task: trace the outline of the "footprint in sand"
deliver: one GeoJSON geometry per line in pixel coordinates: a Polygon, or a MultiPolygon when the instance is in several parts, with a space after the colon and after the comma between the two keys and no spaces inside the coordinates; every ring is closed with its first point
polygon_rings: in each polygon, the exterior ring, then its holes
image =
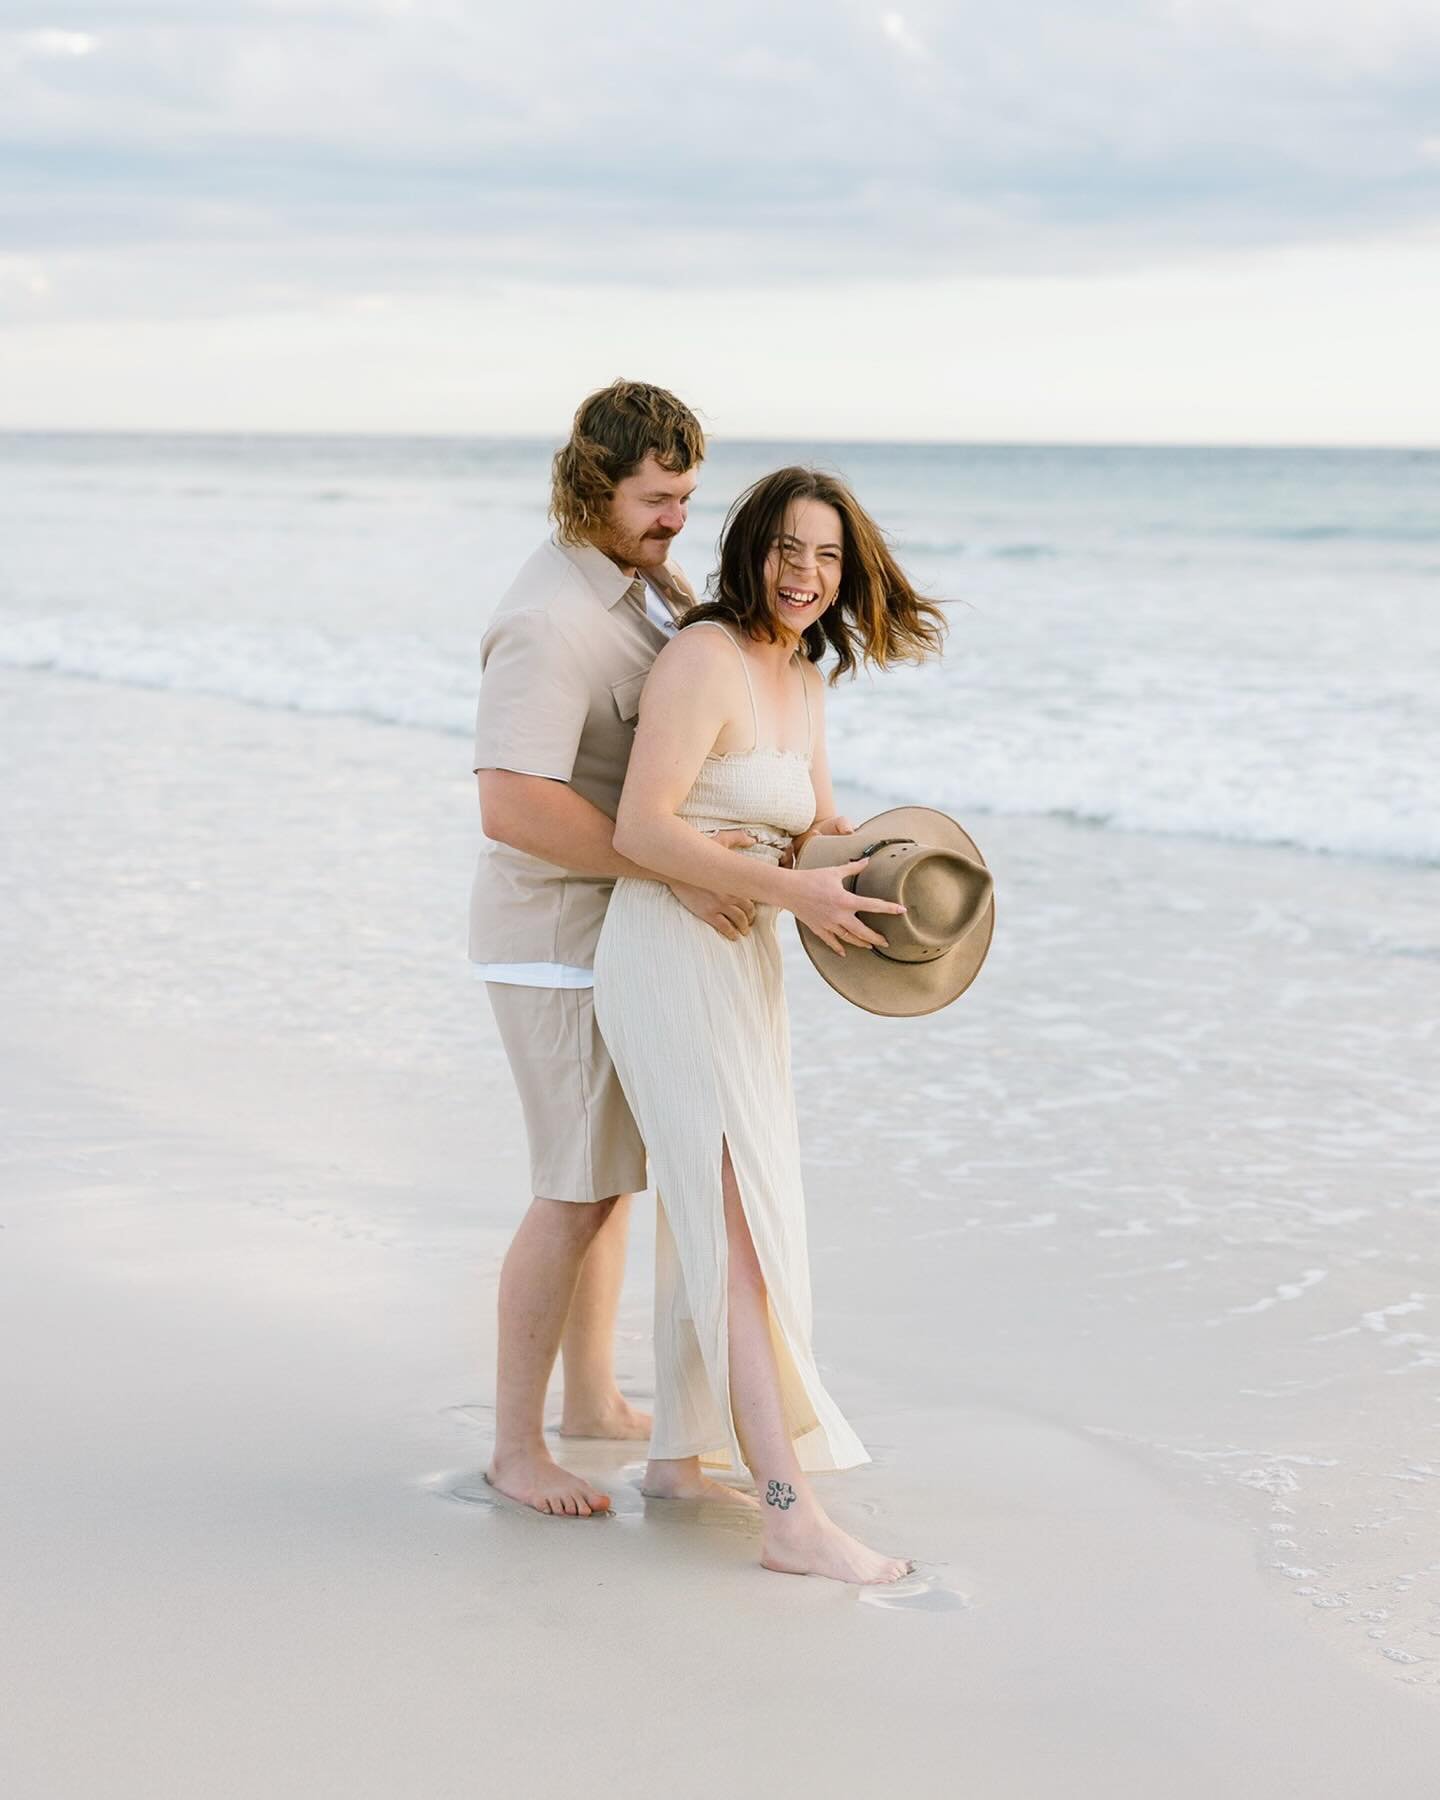
{"type": "Polygon", "coordinates": [[[889,1609],[911,1611],[946,1612],[969,1609],[974,1604],[969,1595],[947,1586],[937,1576],[916,1571],[892,1584],[861,1587],[858,1591],[858,1599],[864,1603],[889,1609]]]}
{"type": "Polygon", "coordinates": [[[486,1481],[482,1473],[474,1472],[453,1478],[443,1477],[434,1483],[434,1489],[444,1498],[451,1499],[487,1510],[498,1510],[504,1500],[486,1481]]]}
{"type": "Polygon", "coordinates": [[[493,1426],[494,1414],[494,1405],[480,1403],[460,1403],[439,1408],[441,1416],[455,1419],[459,1422],[489,1428],[493,1426]]]}

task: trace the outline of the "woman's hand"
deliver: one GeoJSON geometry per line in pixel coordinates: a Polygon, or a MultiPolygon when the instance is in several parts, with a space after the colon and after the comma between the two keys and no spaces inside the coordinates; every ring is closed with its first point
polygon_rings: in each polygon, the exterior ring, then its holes
{"type": "Polygon", "coordinates": [[[869,859],[864,858],[833,867],[794,870],[788,882],[786,904],[792,913],[838,955],[846,955],[846,946],[885,947],[886,939],[859,919],[860,912],[902,914],[906,910],[903,904],[857,895],[843,885],[865,867],[869,859]]]}

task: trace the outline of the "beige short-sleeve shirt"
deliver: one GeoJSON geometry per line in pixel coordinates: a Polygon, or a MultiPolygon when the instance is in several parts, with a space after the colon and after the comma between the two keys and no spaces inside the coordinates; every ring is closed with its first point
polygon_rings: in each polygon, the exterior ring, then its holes
{"type": "MultiPolygon", "coordinates": [[[[595,547],[565,545],[552,537],[533,554],[502,598],[481,643],[481,680],[474,745],[473,769],[503,769],[565,782],[613,820],[629,760],[643,682],[669,634],[645,611],[645,583],[628,576],[595,547]]],[[[506,844],[490,843],[481,852],[472,889],[469,946],[470,959],[485,965],[549,965],[588,971],[614,882],[552,865],[506,844]]],[[[678,616],[694,600],[682,574],[671,565],[649,577],[678,616]]]]}

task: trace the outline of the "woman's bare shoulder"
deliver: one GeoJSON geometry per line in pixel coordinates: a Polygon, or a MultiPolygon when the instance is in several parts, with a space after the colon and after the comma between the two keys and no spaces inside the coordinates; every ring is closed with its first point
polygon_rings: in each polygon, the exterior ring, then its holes
{"type": "Polygon", "coordinates": [[[737,659],[736,646],[725,627],[707,629],[706,625],[719,622],[698,621],[679,630],[661,650],[656,659],[655,668],[695,675],[720,668],[727,663],[734,665],[737,659]]]}

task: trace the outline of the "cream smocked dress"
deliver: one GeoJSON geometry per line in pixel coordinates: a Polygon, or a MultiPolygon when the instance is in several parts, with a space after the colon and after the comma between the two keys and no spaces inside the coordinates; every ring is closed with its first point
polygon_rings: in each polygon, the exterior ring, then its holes
{"type": "MultiPolygon", "coordinates": [[[[685,909],[662,881],[623,877],[615,884],[595,958],[595,1013],[645,1143],[658,1202],[655,1295],[656,1398],[651,1458],[699,1457],[743,1470],[730,1402],[728,1372],[727,1244],[722,1195],[722,1145],[726,1142],[766,1287],[786,1420],[802,1470],[819,1471],[856,1466],[870,1458],[819,1380],[811,1349],[812,1311],[803,1194],[776,907],[760,904],[750,933],[732,943],[685,909]]],[[[763,748],[748,664],[732,634],[716,621],[697,621],[726,632],[742,661],[755,729],[751,749],[708,756],[678,814],[703,833],[742,828],[758,841],[739,853],[778,862],[794,837],[815,819],[808,684],[799,670],[806,703],[807,749],[763,748]]]]}

